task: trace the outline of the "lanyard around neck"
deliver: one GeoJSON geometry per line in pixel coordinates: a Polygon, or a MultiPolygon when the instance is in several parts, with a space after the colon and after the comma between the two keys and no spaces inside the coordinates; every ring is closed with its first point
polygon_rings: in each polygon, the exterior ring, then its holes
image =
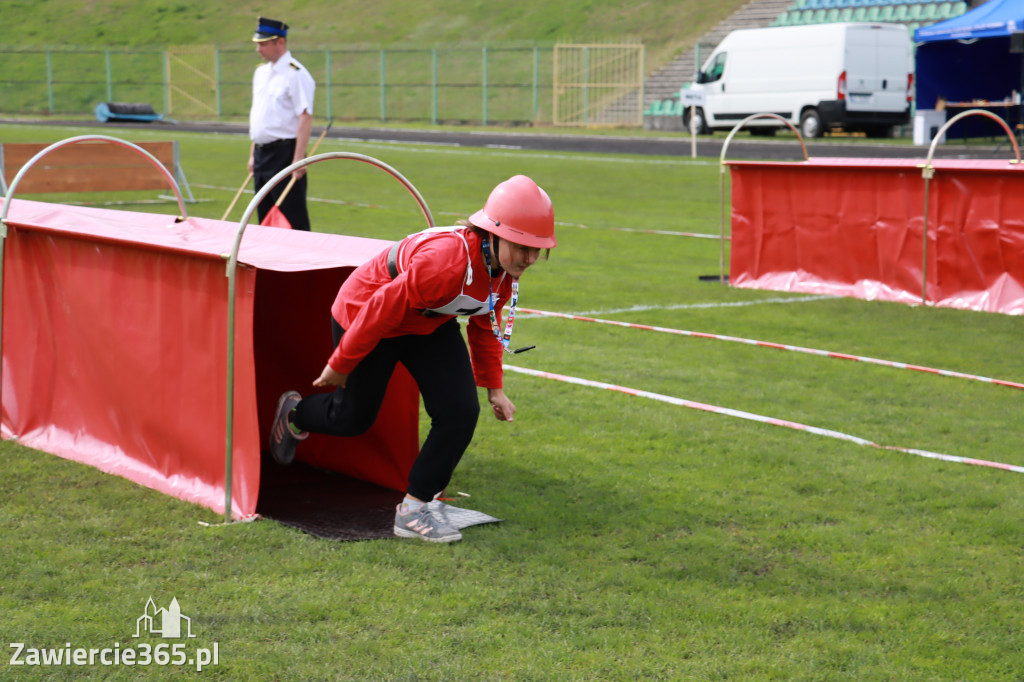
{"type": "Polygon", "coordinates": [[[487,235],[481,239],[481,247],[486,267],[489,292],[488,300],[490,320],[493,334],[506,353],[515,354],[530,350],[536,346],[531,346],[510,350],[509,346],[514,323],[516,307],[518,302],[519,285],[518,278],[511,278],[511,292],[504,333],[500,329],[495,311],[495,296],[491,284],[491,262],[490,239],[487,235]]]}

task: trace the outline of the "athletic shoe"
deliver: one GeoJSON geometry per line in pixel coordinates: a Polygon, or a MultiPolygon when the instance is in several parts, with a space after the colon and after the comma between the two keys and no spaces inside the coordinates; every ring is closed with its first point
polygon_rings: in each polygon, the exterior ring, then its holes
{"type": "Polygon", "coordinates": [[[287,465],[293,461],[298,442],[308,437],[308,432],[303,432],[297,435],[292,430],[289,425],[288,418],[290,413],[301,400],[301,395],[295,391],[288,391],[281,395],[277,404],[276,417],[269,438],[269,445],[272,456],[278,464],[287,465]]]}
{"type": "Polygon", "coordinates": [[[461,533],[446,523],[425,504],[418,510],[402,514],[401,504],[397,507],[394,525],[394,534],[399,537],[414,538],[420,538],[429,542],[448,543],[458,541],[462,539],[461,533]]]}
{"type": "Polygon", "coordinates": [[[428,508],[434,516],[440,520],[443,524],[457,529],[448,516],[448,504],[436,498],[441,494],[440,493],[430,502],[426,504],[428,508]]]}

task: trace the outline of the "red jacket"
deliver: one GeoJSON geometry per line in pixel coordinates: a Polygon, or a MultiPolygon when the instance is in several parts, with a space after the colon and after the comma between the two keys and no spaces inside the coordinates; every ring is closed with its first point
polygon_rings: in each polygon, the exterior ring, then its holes
{"type": "MultiPolygon", "coordinates": [[[[400,252],[399,275],[392,279],[387,266],[388,249],[360,266],[343,283],[332,307],[332,315],[346,332],[328,363],[337,373],[348,374],[383,339],[406,335],[427,335],[455,315],[423,316],[424,309],[444,307],[462,292],[479,301],[486,301],[489,295],[488,276],[481,251],[481,238],[467,228],[460,230],[466,239],[466,245],[456,233],[439,233],[420,240],[414,234],[404,240],[400,252]],[[472,284],[467,285],[467,244],[473,271],[472,284]]],[[[467,334],[474,375],[478,387],[502,388],[502,345],[493,335],[489,314],[469,316],[467,334]]],[[[511,295],[511,279],[503,272],[489,284],[497,296],[495,312],[502,326],[502,308],[511,295]]]]}

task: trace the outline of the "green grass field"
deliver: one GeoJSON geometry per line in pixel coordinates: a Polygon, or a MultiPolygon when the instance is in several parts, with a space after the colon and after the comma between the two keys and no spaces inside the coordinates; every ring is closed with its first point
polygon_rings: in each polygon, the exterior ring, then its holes
{"type": "MultiPolygon", "coordinates": [[[[227,680],[1021,680],[1024,479],[1017,473],[928,459],[617,393],[509,372],[505,388],[520,410],[513,424],[484,416],[450,489],[472,494],[467,505],[506,520],[468,529],[463,542],[443,547],[396,539],[343,543],[321,540],[267,520],[221,527],[214,513],[75,463],[7,441],[0,443],[0,636],[6,643],[0,679],[131,679],[187,673],[172,666],[13,666],[11,642],[39,649],[133,647],[136,622],[150,596],[161,607],[177,597],[197,636],[188,647],[218,647],[219,660],[200,675],[227,680]]],[[[718,271],[719,242],[636,230],[718,233],[718,159],[584,155],[326,140],[319,151],[351,151],[376,157],[400,170],[424,195],[440,225],[477,210],[493,185],[517,172],[532,175],[554,200],[560,246],[523,277],[521,307],[812,347],[1024,382],[1020,317],[736,289],[698,279],[718,271]]],[[[538,345],[512,364],[827,428],[890,445],[1021,465],[1022,394],[1013,388],[758,347],[522,314],[513,343],[538,345]]],[[[395,240],[426,225],[415,204],[399,185],[366,164],[328,161],[309,170],[313,229],[395,240]]],[[[178,139],[185,172],[199,203],[188,206],[192,215],[220,218],[245,174],[245,136],[114,130],[124,140],[178,139]]],[[[48,142],[95,130],[0,124],[2,142],[48,142]]],[[[125,209],[175,212],[167,203],[125,209]]]]}

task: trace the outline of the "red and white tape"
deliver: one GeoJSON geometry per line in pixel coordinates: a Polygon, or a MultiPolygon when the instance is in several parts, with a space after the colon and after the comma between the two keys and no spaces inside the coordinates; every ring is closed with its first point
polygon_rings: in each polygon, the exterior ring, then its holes
{"type": "Polygon", "coordinates": [[[527,375],[584,386],[618,392],[633,396],[646,398],[684,407],[802,431],[822,436],[886,450],[892,450],[943,461],[1000,469],[1018,473],[1024,473],[1024,467],[997,462],[950,455],[912,448],[895,446],[881,445],[866,439],[836,431],[746,412],[611,384],[505,364],[503,370],[527,375]]]}
{"type": "Polygon", "coordinates": [[[686,336],[733,342],[763,347],[873,364],[899,369],[906,369],[949,377],[990,383],[1017,389],[1024,389],[1024,383],[1010,381],[963,373],[950,370],[938,369],[917,365],[843,353],[736,337],[639,324],[524,308],[518,308],[520,314],[526,314],[575,320],[686,336]]]}

